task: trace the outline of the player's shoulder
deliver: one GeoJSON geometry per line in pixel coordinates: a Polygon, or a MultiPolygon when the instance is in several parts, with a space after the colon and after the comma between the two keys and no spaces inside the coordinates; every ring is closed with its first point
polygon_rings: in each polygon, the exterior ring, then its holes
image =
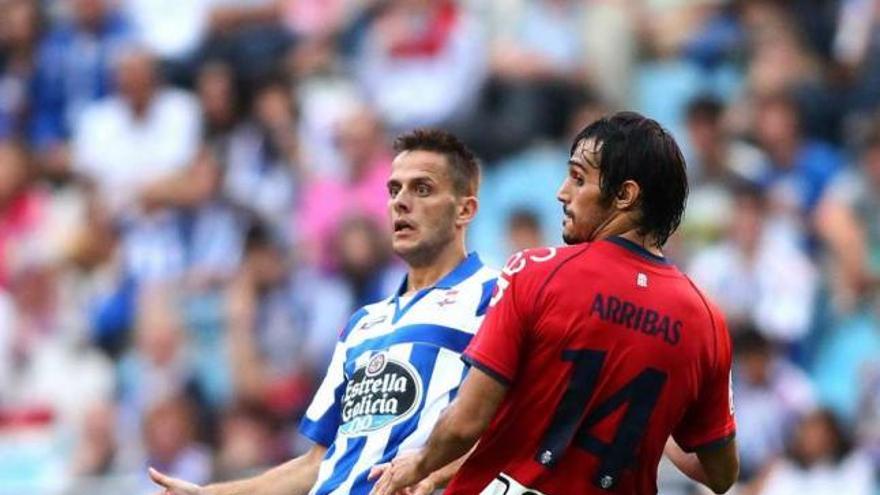
{"type": "Polygon", "coordinates": [[[519,280],[527,281],[541,280],[550,276],[568,261],[585,253],[589,247],[589,243],[572,246],[551,246],[527,249],[514,253],[507,261],[500,274],[506,278],[515,277],[519,280]]]}
{"type": "Polygon", "coordinates": [[[348,337],[354,329],[368,325],[379,316],[384,316],[387,311],[385,308],[389,303],[390,297],[380,301],[362,306],[351,315],[347,323],[340,333],[339,337],[339,341],[344,342],[348,339],[348,337]]]}

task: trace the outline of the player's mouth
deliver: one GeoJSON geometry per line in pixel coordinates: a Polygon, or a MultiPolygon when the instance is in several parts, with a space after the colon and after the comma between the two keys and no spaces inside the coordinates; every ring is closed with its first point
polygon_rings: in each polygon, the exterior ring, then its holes
{"type": "Polygon", "coordinates": [[[416,231],[415,224],[414,224],[406,220],[400,219],[393,222],[393,231],[395,235],[405,235],[416,231]]]}
{"type": "Polygon", "coordinates": [[[564,206],[563,209],[563,219],[562,223],[564,224],[568,221],[573,221],[573,214],[568,211],[564,206]]]}

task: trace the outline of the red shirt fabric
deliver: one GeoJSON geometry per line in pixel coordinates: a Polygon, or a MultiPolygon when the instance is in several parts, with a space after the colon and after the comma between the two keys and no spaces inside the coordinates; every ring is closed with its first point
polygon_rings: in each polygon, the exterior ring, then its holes
{"type": "Polygon", "coordinates": [[[515,254],[503,269],[488,315],[462,358],[509,386],[506,397],[475,450],[445,492],[449,495],[477,495],[501,473],[530,489],[546,494],[656,494],[657,467],[670,434],[688,452],[730,440],[736,432],[730,387],[731,347],[729,335],[720,311],[677,268],[630,241],[617,237],[575,246],[528,250],[515,254]]]}

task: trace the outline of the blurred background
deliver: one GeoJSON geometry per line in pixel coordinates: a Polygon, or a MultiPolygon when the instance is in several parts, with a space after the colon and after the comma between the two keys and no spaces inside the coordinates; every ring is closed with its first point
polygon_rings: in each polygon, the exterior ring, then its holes
{"type": "MultiPolygon", "coordinates": [[[[686,153],[691,184],[688,212],[666,253],[725,309],[736,349],[734,384],[743,470],[736,494],[876,495],[880,447],[880,0],[0,0],[0,494],[139,494],[153,491],[144,473],[148,464],[197,483],[249,475],[304,451],[295,428],[321,378],[339,330],[356,307],[383,298],[396,288],[404,269],[389,251],[385,209],[392,136],[416,126],[440,126],[458,134],[485,160],[480,212],[468,243],[497,267],[515,250],[559,241],[560,209],[553,196],[565,173],[569,142],[576,130],[607,111],[634,108],[671,129],[686,153]]],[[[661,469],[661,494],[686,495],[698,490],[666,466],[661,469]]]]}

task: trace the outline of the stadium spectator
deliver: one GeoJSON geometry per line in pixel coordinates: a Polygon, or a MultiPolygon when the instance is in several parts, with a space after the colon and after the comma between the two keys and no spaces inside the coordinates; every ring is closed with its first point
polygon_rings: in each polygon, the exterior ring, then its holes
{"type": "Polygon", "coordinates": [[[30,137],[35,146],[47,155],[46,159],[53,170],[51,157],[63,154],[62,148],[86,106],[94,101],[111,95],[114,91],[113,65],[119,53],[129,41],[129,28],[127,22],[109,0],[75,0],[70,3],[70,19],[58,23],[46,36],[42,42],[36,58],[36,71],[33,96],[34,104],[30,137]]]}
{"type": "Polygon", "coordinates": [[[235,75],[231,67],[222,61],[209,61],[200,66],[196,76],[196,90],[203,115],[204,137],[207,142],[221,150],[225,150],[230,134],[237,123],[240,106],[240,93],[235,75]]]}
{"type": "Polygon", "coordinates": [[[386,233],[373,218],[353,216],[349,218],[340,225],[333,240],[340,274],[347,283],[354,300],[355,307],[371,304],[381,300],[398,288],[399,282],[404,273],[403,268],[392,260],[392,254],[386,238],[386,233]]]}
{"type": "Polygon", "coordinates": [[[571,113],[587,79],[585,64],[585,40],[581,33],[582,26],[586,23],[586,9],[583,3],[570,0],[537,0],[524,2],[514,2],[515,7],[498,4],[494,7],[505,11],[497,13],[497,25],[491,41],[489,61],[489,78],[480,98],[479,106],[462,131],[479,155],[490,161],[524,148],[537,139],[558,138],[564,134],[571,113]]]}
{"type": "Polygon", "coordinates": [[[689,190],[688,203],[678,239],[684,242],[685,255],[692,256],[696,250],[718,241],[724,236],[733,202],[733,188],[746,177],[755,176],[766,158],[758,149],[740,140],[733,139],[725,125],[723,103],[713,96],[701,96],[692,100],[685,110],[690,152],[688,157],[689,177],[689,190]]]}
{"type": "Polygon", "coordinates": [[[817,209],[816,221],[818,234],[828,247],[832,256],[830,260],[833,275],[829,281],[836,290],[838,306],[844,309],[853,309],[862,301],[873,298],[876,302],[880,287],[880,199],[880,121],[876,120],[860,145],[856,166],[848,169],[836,179],[817,209]]]}
{"type": "Polygon", "coordinates": [[[788,455],[781,461],[773,465],[766,477],[761,483],[758,495],[816,495],[834,493],[845,487],[847,495],[869,495],[874,493],[874,474],[870,461],[864,454],[853,448],[849,433],[829,411],[819,410],[804,418],[798,425],[789,447],[788,455]]]}
{"type": "Polygon", "coordinates": [[[33,104],[29,94],[36,65],[34,58],[39,42],[40,31],[43,27],[39,3],[29,0],[9,0],[0,5],[0,138],[10,138],[19,137],[26,132],[28,121],[33,104]]]}
{"type": "Polygon", "coordinates": [[[245,251],[239,271],[229,287],[227,297],[228,339],[234,380],[235,396],[242,401],[267,407],[278,419],[295,417],[303,411],[314,390],[314,381],[328,361],[339,330],[345,323],[345,316],[352,306],[352,298],[343,283],[335,277],[326,275],[314,267],[291,265],[291,259],[284,254],[284,244],[262,225],[251,226],[246,236],[245,251]]]}
{"type": "Polygon", "coordinates": [[[359,82],[383,120],[395,131],[426,125],[437,125],[465,117],[472,108],[486,73],[486,42],[480,26],[470,12],[455,0],[392,0],[384,5],[365,31],[358,51],[356,67],[359,82]]]}
{"type": "Polygon", "coordinates": [[[296,133],[296,116],[289,85],[282,79],[271,76],[262,82],[256,90],[250,109],[249,118],[240,124],[230,136],[225,161],[223,192],[235,204],[256,216],[260,221],[269,225],[277,234],[288,240],[292,237],[290,216],[302,182],[303,166],[299,157],[299,148],[296,133]]]}
{"type": "Polygon", "coordinates": [[[381,123],[369,109],[361,108],[353,112],[339,123],[336,132],[336,142],[345,168],[341,177],[318,176],[307,182],[304,188],[298,214],[298,233],[305,241],[304,246],[315,253],[317,262],[322,266],[332,266],[337,262],[331,257],[335,254],[332,245],[341,225],[351,215],[367,217],[378,226],[387,225],[387,191],[386,182],[391,166],[391,155],[381,123]]]}
{"type": "Polygon", "coordinates": [[[73,169],[96,184],[100,200],[115,215],[130,207],[142,188],[179,170],[190,162],[198,150],[200,131],[200,119],[196,100],[189,94],[163,85],[157,73],[154,58],[139,48],[130,47],[119,54],[114,70],[118,93],[88,105],[83,111],[82,117],[73,137],[73,169]]]}
{"type": "MultiPolygon", "coordinates": [[[[145,465],[159,466],[167,472],[202,482],[208,481],[212,475],[211,457],[206,447],[197,441],[198,427],[194,405],[187,399],[181,396],[173,396],[158,402],[149,408],[143,422],[142,432],[144,440],[146,458],[145,465]]],[[[146,478],[144,488],[149,490],[146,478]]]]}
{"type": "Polygon", "coordinates": [[[827,144],[804,135],[803,124],[797,102],[789,95],[775,94],[758,99],[754,127],[756,140],[767,154],[768,160],[764,168],[753,179],[769,188],[769,198],[772,212],[786,215],[803,230],[808,238],[813,236],[813,214],[827,187],[842,165],[840,154],[827,144]]]}
{"type": "Polygon", "coordinates": [[[747,482],[759,473],[767,463],[783,453],[786,441],[797,421],[816,408],[816,401],[810,380],[804,372],[792,364],[764,337],[753,327],[748,326],[738,329],[734,344],[737,363],[734,370],[733,382],[738,425],[738,442],[741,458],[741,480],[747,482]]]}
{"type": "Polygon", "coordinates": [[[726,235],[720,242],[696,253],[687,271],[702,288],[717,301],[734,329],[741,324],[753,323],[773,342],[790,343],[804,336],[809,328],[817,286],[816,268],[799,247],[797,234],[788,229],[787,224],[776,222],[770,215],[767,199],[759,188],[744,183],[735,191],[730,213],[732,218],[726,235]]]}
{"type": "Polygon", "coordinates": [[[508,249],[510,254],[525,250],[544,246],[542,228],[539,217],[532,210],[522,209],[513,211],[508,217],[507,224],[507,239],[508,249]]]}

